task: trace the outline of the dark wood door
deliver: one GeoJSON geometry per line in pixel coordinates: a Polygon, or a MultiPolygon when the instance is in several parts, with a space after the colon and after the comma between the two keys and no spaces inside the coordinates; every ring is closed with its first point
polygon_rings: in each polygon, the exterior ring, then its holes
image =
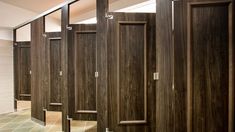
{"type": "Polygon", "coordinates": [[[73,62],[70,66],[73,66],[72,71],[74,74],[73,78],[71,78],[71,82],[69,82],[74,84],[70,87],[69,101],[70,111],[70,115],[73,119],[78,120],[96,120],[96,115],[97,111],[96,106],[96,80],[95,76],[96,68],[96,25],[90,24],[92,25],[86,24],[88,25],[71,25],[72,29],[69,33],[69,39],[73,46],[73,49],[71,49],[70,53],[72,53],[71,58],[73,62]]]}
{"type": "Polygon", "coordinates": [[[205,2],[204,0],[185,0],[174,2],[174,35],[174,59],[175,63],[174,67],[175,83],[175,122],[177,125],[176,130],[180,131],[197,132],[234,132],[234,88],[233,84],[234,80],[234,44],[232,40],[233,25],[232,18],[233,13],[232,8],[232,2],[223,0],[218,2],[218,1],[209,0],[205,2]],[[187,98],[187,102],[181,103],[187,98]],[[183,104],[186,104],[186,109],[183,104]]]}
{"type": "Polygon", "coordinates": [[[47,105],[47,110],[50,111],[61,111],[62,104],[61,101],[61,96],[62,92],[61,85],[61,78],[62,74],[61,69],[61,33],[59,32],[49,32],[51,33],[46,33],[47,59],[49,79],[49,81],[48,86],[49,84],[48,90],[46,90],[46,95],[47,95],[46,99],[47,105]]]}
{"type": "Polygon", "coordinates": [[[18,99],[21,100],[27,100],[27,101],[31,100],[31,74],[30,76],[31,70],[31,63],[30,46],[30,42],[18,42],[19,58],[18,64],[19,70],[19,87],[18,99]]]}
{"type": "Polygon", "coordinates": [[[156,70],[156,63],[155,20],[155,14],[148,14],[142,13],[138,14],[134,13],[110,13],[108,14],[113,15],[113,19],[108,19],[108,68],[109,83],[108,88],[108,98],[109,102],[108,106],[108,114],[109,130],[116,132],[156,132],[155,126],[156,121],[155,106],[156,95],[155,91],[156,87],[156,82],[153,77],[156,70]]]}

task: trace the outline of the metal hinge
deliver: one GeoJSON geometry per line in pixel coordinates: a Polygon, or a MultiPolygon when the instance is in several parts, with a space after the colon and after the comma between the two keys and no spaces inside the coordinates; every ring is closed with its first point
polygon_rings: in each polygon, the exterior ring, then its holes
{"type": "Polygon", "coordinates": [[[172,85],[172,90],[174,91],[175,90],[174,85],[173,83],[172,85]]]}
{"type": "Polygon", "coordinates": [[[62,70],[61,72],[60,70],[59,75],[62,76],[63,74],[62,70]]]}
{"type": "Polygon", "coordinates": [[[105,17],[107,19],[113,19],[114,18],[113,15],[108,15],[106,12],[105,17]]]}
{"type": "Polygon", "coordinates": [[[68,30],[72,30],[72,27],[71,26],[67,26],[66,29],[68,30]]]}
{"type": "Polygon", "coordinates": [[[47,37],[47,34],[42,34],[43,37],[47,37]]]}
{"type": "Polygon", "coordinates": [[[98,78],[99,75],[98,72],[95,72],[95,78],[98,78]]]}
{"type": "Polygon", "coordinates": [[[155,72],[154,74],[153,72],[153,79],[155,80],[159,80],[159,72],[155,72]]]}
{"type": "Polygon", "coordinates": [[[70,115],[67,115],[67,120],[72,121],[73,119],[68,116],[70,115]]]}
{"type": "Polygon", "coordinates": [[[32,73],[31,69],[29,72],[30,76],[32,73]]]}
{"type": "Polygon", "coordinates": [[[105,132],[113,132],[115,131],[110,131],[109,128],[108,129],[107,127],[105,132]]]}

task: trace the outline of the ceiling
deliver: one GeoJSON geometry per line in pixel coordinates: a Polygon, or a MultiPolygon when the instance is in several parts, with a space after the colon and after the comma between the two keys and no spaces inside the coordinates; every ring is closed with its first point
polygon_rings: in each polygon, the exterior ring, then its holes
{"type": "Polygon", "coordinates": [[[1,1],[15,6],[28,10],[38,13],[41,13],[55,6],[64,2],[64,0],[0,0],[1,1]]]}

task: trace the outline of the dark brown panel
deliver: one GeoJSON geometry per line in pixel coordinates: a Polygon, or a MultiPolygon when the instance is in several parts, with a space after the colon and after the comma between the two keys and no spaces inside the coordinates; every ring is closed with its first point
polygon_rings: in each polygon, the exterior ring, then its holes
{"type": "Polygon", "coordinates": [[[127,22],[123,21],[118,23],[117,32],[118,32],[117,45],[117,54],[118,59],[117,66],[117,86],[118,94],[117,92],[118,98],[118,120],[120,124],[125,124],[133,122],[146,123],[147,121],[147,109],[146,105],[147,101],[147,93],[146,62],[147,61],[146,54],[146,37],[147,25],[146,27],[147,22],[145,21],[140,22],[132,21],[134,22],[128,21],[127,22]]]}
{"type": "Polygon", "coordinates": [[[61,72],[61,33],[59,32],[52,32],[50,33],[46,33],[46,37],[47,53],[47,61],[49,73],[49,88],[46,93],[47,95],[47,110],[50,111],[61,111],[62,102],[61,101],[61,79],[61,75],[62,77],[60,70],[61,72]]]}
{"type": "Polygon", "coordinates": [[[188,112],[189,116],[188,119],[188,127],[189,131],[202,132],[214,131],[215,132],[228,131],[229,129],[228,120],[229,122],[229,92],[232,87],[229,87],[229,54],[232,54],[229,51],[229,32],[229,21],[232,21],[229,18],[229,2],[203,2],[201,3],[190,3],[188,7],[188,75],[188,112]]]}
{"type": "Polygon", "coordinates": [[[19,87],[18,85],[19,90],[18,97],[19,100],[31,100],[31,77],[30,73],[31,69],[31,63],[30,46],[30,42],[17,42],[19,54],[19,61],[18,65],[19,69],[19,87]]]}
{"type": "Polygon", "coordinates": [[[69,132],[70,130],[70,121],[67,119],[69,114],[69,107],[68,105],[69,101],[68,102],[69,95],[68,88],[74,84],[67,80],[72,80],[73,72],[71,68],[72,65],[69,64],[71,63],[69,59],[70,57],[71,59],[70,52],[72,48],[73,50],[73,48],[69,42],[68,37],[68,32],[67,27],[69,24],[69,5],[66,5],[61,8],[62,9],[61,26],[62,31],[61,32],[62,43],[61,48],[61,66],[63,74],[61,83],[62,83],[62,122],[62,130],[66,132],[69,132]],[[70,67],[68,67],[69,65],[70,67]]]}
{"type": "Polygon", "coordinates": [[[14,69],[14,108],[16,111],[17,107],[17,102],[18,96],[17,98],[18,92],[18,47],[16,41],[16,29],[14,29],[13,32],[13,54],[14,58],[13,56],[14,61],[13,59],[14,69]]]}
{"type": "Polygon", "coordinates": [[[72,42],[74,48],[72,52],[74,57],[73,63],[74,65],[73,69],[74,73],[74,87],[71,87],[70,91],[69,100],[71,108],[71,114],[73,119],[82,120],[96,120],[96,112],[97,114],[96,105],[96,80],[95,76],[96,68],[96,25],[92,25],[86,24],[88,25],[72,25],[72,29],[73,29],[69,35],[70,39],[74,42],[72,42]]]}
{"type": "Polygon", "coordinates": [[[96,10],[97,16],[97,70],[99,73],[99,78],[97,78],[97,122],[97,131],[100,132],[106,131],[106,127],[107,129],[109,127],[108,116],[108,58],[107,60],[108,54],[108,50],[107,45],[108,47],[107,40],[108,39],[107,32],[107,19],[104,17],[108,11],[109,4],[109,0],[96,0],[96,6],[97,12],[96,10]]]}
{"type": "Polygon", "coordinates": [[[119,13],[108,13],[112,15],[114,19],[108,19],[108,78],[109,76],[108,83],[108,97],[109,103],[108,105],[109,127],[111,131],[126,132],[132,132],[139,131],[143,132],[156,131],[156,126],[155,95],[155,82],[153,78],[153,74],[156,70],[156,56],[155,33],[155,14],[119,13]]]}
{"type": "Polygon", "coordinates": [[[31,23],[31,72],[32,70],[31,79],[31,115],[32,117],[37,119],[40,121],[44,122],[44,115],[43,108],[45,104],[44,91],[46,88],[47,90],[48,82],[48,72],[46,72],[46,47],[43,36],[44,30],[44,18],[39,18],[31,23]]]}

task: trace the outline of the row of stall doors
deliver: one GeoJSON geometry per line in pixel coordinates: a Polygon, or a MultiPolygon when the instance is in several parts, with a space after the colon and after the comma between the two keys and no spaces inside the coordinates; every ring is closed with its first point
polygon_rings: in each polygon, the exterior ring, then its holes
{"type": "MultiPolygon", "coordinates": [[[[156,89],[157,80],[153,76],[157,69],[156,45],[155,20],[155,14],[135,13],[110,13],[114,18],[108,20],[108,71],[109,81],[108,86],[109,90],[108,97],[108,115],[110,128],[114,131],[139,131],[143,132],[152,131],[156,131],[156,89]]],[[[72,62],[70,66],[74,72],[74,79],[69,81],[74,87],[69,89],[69,108],[70,118],[82,120],[96,120],[97,116],[97,81],[95,73],[97,73],[97,52],[96,33],[96,25],[69,25],[73,28],[69,33],[69,37],[70,43],[73,43],[70,51],[72,62]]],[[[48,33],[46,38],[48,59],[49,61],[48,65],[50,68],[50,88],[47,93],[47,110],[61,110],[61,79],[60,75],[61,67],[61,52],[60,54],[61,42],[60,33],[48,33]]],[[[30,95],[30,78],[29,74],[30,66],[30,49],[25,47],[20,47],[20,55],[22,64],[21,73],[22,78],[20,82],[19,99],[24,99],[21,95],[30,95]]],[[[217,55],[228,68],[227,52],[228,46],[218,43],[218,47],[225,47],[220,49],[225,53],[221,54],[214,50],[209,51],[205,51],[207,55],[217,55]]],[[[220,107],[224,102],[228,103],[228,91],[223,93],[226,97],[219,96],[221,99],[216,99],[217,103],[213,103],[213,108],[220,107]]],[[[205,118],[207,114],[200,118],[205,120],[210,126],[217,125],[217,129],[222,131],[227,129],[227,125],[221,126],[219,121],[210,122],[205,118]]],[[[213,41],[206,43],[209,45],[200,45],[201,47],[194,47],[194,54],[200,53],[204,46],[212,46],[213,41]]],[[[207,99],[210,95],[206,93],[195,93],[195,97],[190,99],[195,101],[199,100],[196,94],[200,94],[203,98],[209,103],[207,99]]],[[[193,57],[191,60],[196,67],[204,61],[202,57],[198,59],[193,57]]],[[[228,115],[216,114],[217,119],[223,119],[223,121],[228,121],[228,115]]],[[[205,110],[208,108],[201,108],[195,103],[191,111],[199,110],[205,110]]],[[[193,68],[193,71],[196,76],[199,71],[204,74],[202,70],[193,68]]],[[[215,95],[223,91],[222,87],[216,88],[215,95]]],[[[200,122],[196,117],[200,113],[192,113],[194,120],[200,122]]],[[[225,38],[225,37],[215,33],[213,37],[225,38]]],[[[215,28],[219,30],[223,27],[215,24],[215,28]]],[[[211,70],[210,74],[216,76],[217,72],[211,70]]],[[[222,80],[218,80],[213,84],[222,84],[222,80]]],[[[202,80],[194,80],[195,86],[202,80]]],[[[194,127],[201,126],[201,123],[193,124],[194,127]]],[[[220,74],[228,75],[228,71],[224,71],[220,74]]],[[[209,89],[213,86],[208,86],[204,85],[205,89],[209,89]]],[[[194,91],[199,90],[201,87],[194,87],[194,91]]],[[[204,16],[210,17],[210,14],[204,14],[204,16]]],[[[210,77],[205,76],[205,80],[210,77]]],[[[202,28],[207,25],[201,25],[202,28]]],[[[199,38],[193,38],[200,40],[200,35],[199,38]]],[[[197,19],[204,19],[199,17],[197,19]]],[[[159,50],[158,52],[163,52],[159,50]]],[[[227,113],[227,111],[222,112],[227,113]]]]}

